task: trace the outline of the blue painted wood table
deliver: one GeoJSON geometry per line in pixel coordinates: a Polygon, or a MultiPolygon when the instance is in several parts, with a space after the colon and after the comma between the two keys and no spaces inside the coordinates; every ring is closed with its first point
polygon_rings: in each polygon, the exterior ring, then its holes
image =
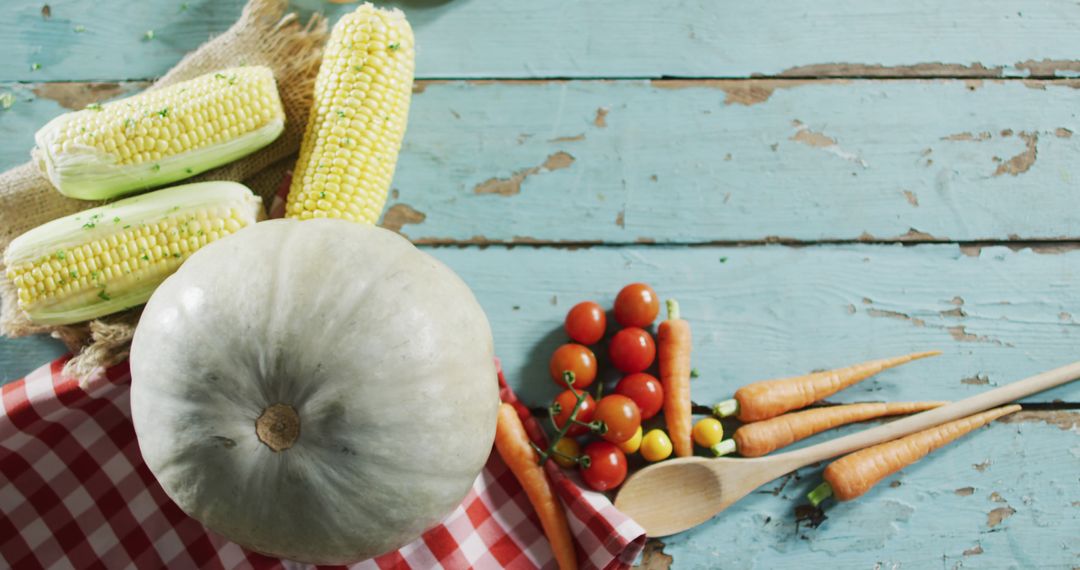
{"type": "MultiPolygon", "coordinates": [[[[663,295],[678,297],[695,328],[695,401],[713,402],[747,381],[936,347],[945,355],[882,374],[834,398],[841,401],[960,398],[1080,358],[1080,53],[1080,4],[1066,0],[896,3],[843,0],[722,3],[707,1],[404,1],[418,38],[418,77],[409,127],[384,225],[398,230],[453,267],[473,287],[492,321],[498,349],[513,385],[527,401],[541,406],[554,392],[545,370],[566,308],[585,298],[609,304],[622,283],[647,280],[663,295]]],[[[820,468],[806,468],[759,491],[701,528],[649,544],[647,567],[805,568],[1071,568],[1080,566],[1080,433],[1080,385],[1033,396],[1030,407],[895,475],[858,501],[829,507],[825,523],[813,528],[794,515],[820,468]]],[[[0,168],[24,162],[36,128],[61,111],[140,88],[239,15],[241,0],[49,1],[10,0],[0,25],[0,168]]],[[[47,337],[0,340],[0,380],[12,380],[62,352],[47,337]]],[[[297,8],[339,14],[350,8],[305,0],[297,8]]]]}

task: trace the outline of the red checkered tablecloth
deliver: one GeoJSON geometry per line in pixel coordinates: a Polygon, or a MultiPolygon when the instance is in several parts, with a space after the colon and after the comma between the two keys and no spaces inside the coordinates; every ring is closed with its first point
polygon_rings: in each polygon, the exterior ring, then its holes
{"type": "MultiPolygon", "coordinates": [[[[126,362],[111,368],[81,384],[62,375],[63,358],[1,388],[3,414],[0,418],[0,559],[12,568],[301,568],[305,566],[256,554],[218,536],[187,516],[168,498],[141,458],[130,417],[129,400],[130,375],[126,362]]],[[[496,453],[492,454],[463,503],[439,524],[403,549],[351,566],[355,568],[555,568],[554,560],[535,514],[522,489],[496,453]]],[[[582,489],[551,462],[546,467],[566,508],[582,568],[626,568],[644,548],[643,528],[616,510],[604,495],[582,489]]],[[[517,403],[499,371],[503,401],[517,403]]],[[[526,424],[532,437],[542,436],[538,424],[529,416],[526,424]]]]}

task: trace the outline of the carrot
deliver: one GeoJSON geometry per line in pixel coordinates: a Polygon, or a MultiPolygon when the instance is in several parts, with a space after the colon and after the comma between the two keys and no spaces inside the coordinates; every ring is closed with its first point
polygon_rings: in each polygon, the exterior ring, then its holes
{"type": "Polygon", "coordinates": [[[668,430],[676,456],[685,457],[693,455],[690,384],[691,372],[690,359],[692,344],[690,324],[681,318],[677,301],[670,299],[666,301],[668,312],[668,319],[660,323],[657,332],[658,358],[660,377],[663,390],[663,408],[668,430]]]}
{"type": "Polygon", "coordinates": [[[538,463],[539,458],[531,443],[520,418],[512,405],[504,403],[499,406],[495,444],[497,451],[522,486],[537,513],[558,565],[561,570],[577,569],[577,560],[574,543],[563,507],[546,477],[544,470],[538,463]]]}
{"type": "Polygon", "coordinates": [[[839,426],[881,417],[915,413],[938,407],[947,402],[919,402],[864,403],[816,408],[781,415],[770,419],[743,425],[736,430],[732,438],[712,447],[717,456],[736,451],[745,457],[759,457],[813,435],[839,426]]]}
{"type": "Polygon", "coordinates": [[[842,501],[846,501],[859,497],[883,479],[924,457],[929,453],[998,418],[1021,409],[1020,405],[1008,405],[956,420],[894,440],[854,452],[830,464],[823,472],[824,481],[807,496],[815,506],[831,495],[842,501]]]}
{"type": "Polygon", "coordinates": [[[940,351],[928,351],[865,362],[842,368],[792,377],[761,381],[746,385],[736,391],[733,399],[722,402],[714,406],[713,413],[720,418],[735,414],[740,421],[749,422],[764,420],[794,409],[799,409],[838,392],[884,370],[915,360],[940,354],[940,351]]]}

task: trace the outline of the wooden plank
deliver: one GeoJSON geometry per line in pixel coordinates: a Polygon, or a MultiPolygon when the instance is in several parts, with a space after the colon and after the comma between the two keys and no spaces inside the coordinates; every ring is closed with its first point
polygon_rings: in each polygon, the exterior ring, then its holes
{"type": "MultiPolygon", "coordinates": [[[[505,0],[498,2],[401,2],[417,33],[420,50],[417,71],[421,77],[457,78],[516,77],[747,77],[755,75],[814,76],[957,76],[974,77],[1075,75],[1080,69],[1075,49],[1080,27],[1080,6],[1067,0],[998,0],[937,3],[918,2],[896,3],[830,0],[808,4],[795,0],[717,4],[709,0],[693,0],[679,3],[617,0],[535,2],[528,0],[505,0]]],[[[189,0],[185,2],[150,2],[49,0],[51,18],[42,18],[43,0],[16,0],[5,3],[5,18],[0,23],[0,80],[30,81],[146,79],[158,76],[207,38],[226,29],[239,15],[242,0],[189,0]],[[143,35],[151,29],[155,36],[149,41],[143,35]]],[[[334,18],[353,7],[303,0],[294,2],[304,13],[319,8],[334,18]]]]}
{"type": "MultiPolygon", "coordinates": [[[[820,468],[808,468],[770,484],[698,528],[662,540],[662,554],[651,554],[660,569],[670,562],[670,568],[794,569],[813,568],[863,569],[926,568],[1074,568],[1080,555],[1080,501],[1075,473],[1080,470],[1080,413],[1059,412],[1056,416],[1029,414],[1020,422],[996,423],[968,436],[891,477],[854,502],[823,504],[826,518],[818,527],[799,517],[809,505],[804,495],[820,482],[820,468]]],[[[828,433],[828,438],[862,428],[857,427],[828,433]]]]}
{"type": "MultiPolygon", "coordinates": [[[[428,82],[419,84],[385,222],[420,242],[658,242],[867,240],[880,241],[1047,239],[1075,238],[1080,221],[1074,194],[1080,125],[1074,111],[1080,103],[1080,81],[758,81],[718,81],[428,82]]],[[[142,84],[8,84],[0,84],[0,92],[15,92],[16,102],[0,115],[0,169],[25,161],[36,128],[67,107],[79,108],[99,97],[131,92],[142,84]]]]}
{"type": "MultiPolygon", "coordinates": [[[[848,364],[872,358],[937,348],[945,355],[892,370],[835,396],[834,401],[957,399],[1076,360],[1080,291],[1072,285],[1080,270],[1080,251],[1046,254],[993,246],[966,253],[955,245],[889,246],[853,246],[794,248],[778,246],[741,248],[601,247],[575,250],[544,248],[432,249],[432,253],[458,272],[471,285],[490,318],[508,380],[528,403],[542,405],[556,390],[546,371],[549,356],[566,339],[561,324],[568,308],[589,298],[609,307],[620,286],[638,280],[651,283],[662,297],[676,297],[694,326],[694,364],[703,375],[694,386],[694,399],[701,403],[718,402],[746,382],[848,364]]],[[[1080,402],[1079,382],[1038,396],[1032,400],[1080,402]]]]}
{"type": "MultiPolygon", "coordinates": [[[[847,364],[873,358],[936,348],[945,355],[889,371],[833,397],[835,401],[957,399],[1075,360],[1080,313],[1080,289],[1074,286],[1080,271],[1080,250],[1049,254],[994,246],[966,252],[954,245],[887,246],[855,245],[807,247],[600,247],[581,249],[516,247],[427,249],[458,272],[471,285],[491,321],[508,380],[528,403],[542,406],[556,391],[547,374],[547,361],[554,348],[566,340],[561,326],[566,311],[577,301],[593,299],[609,307],[620,286],[636,280],[649,281],[663,297],[677,297],[694,325],[694,364],[703,375],[694,385],[694,400],[706,404],[728,397],[741,383],[847,364]]],[[[1039,402],[1080,402],[1080,382],[1030,399],[1039,402]]],[[[13,348],[0,344],[9,355],[13,348]]]]}

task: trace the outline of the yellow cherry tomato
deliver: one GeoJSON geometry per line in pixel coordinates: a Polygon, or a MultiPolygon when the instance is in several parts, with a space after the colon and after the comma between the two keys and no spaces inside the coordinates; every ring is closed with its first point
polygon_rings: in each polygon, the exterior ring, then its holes
{"type": "Polygon", "coordinates": [[[621,443],[617,444],[617,447],[625,453],[630,454],[637,452],[641,445],[643,437],[643,431],[640,425],[639,425],[634,435],[629,439],[621,443]]]}
{"type": "Polygon", "coordinates": [[[556,442],[553,448],[556,453],[552,454],[552,458],[559,465],[565,468],[574,468],[578,464],[572,459],[580,455],[580,447],[577,441],[571,438],[563,437],[556,442]]]}
{"type": "Polygon", "coordinates": [[[709,448],[718,443],[723,439],[723,427],[720,421],[710,417],[699,420],[693,427],[693,439],[697,445],[705,448],[709,448]]]}
{"type": "Polygon", "coordinates": [[[672,444],[668,435],[663,431],[659,429],[653,429],[643,436],[640,448],[640,453],[645,460],[652,462],[660,461],[669,457],[672,452],[672,444]]]}

